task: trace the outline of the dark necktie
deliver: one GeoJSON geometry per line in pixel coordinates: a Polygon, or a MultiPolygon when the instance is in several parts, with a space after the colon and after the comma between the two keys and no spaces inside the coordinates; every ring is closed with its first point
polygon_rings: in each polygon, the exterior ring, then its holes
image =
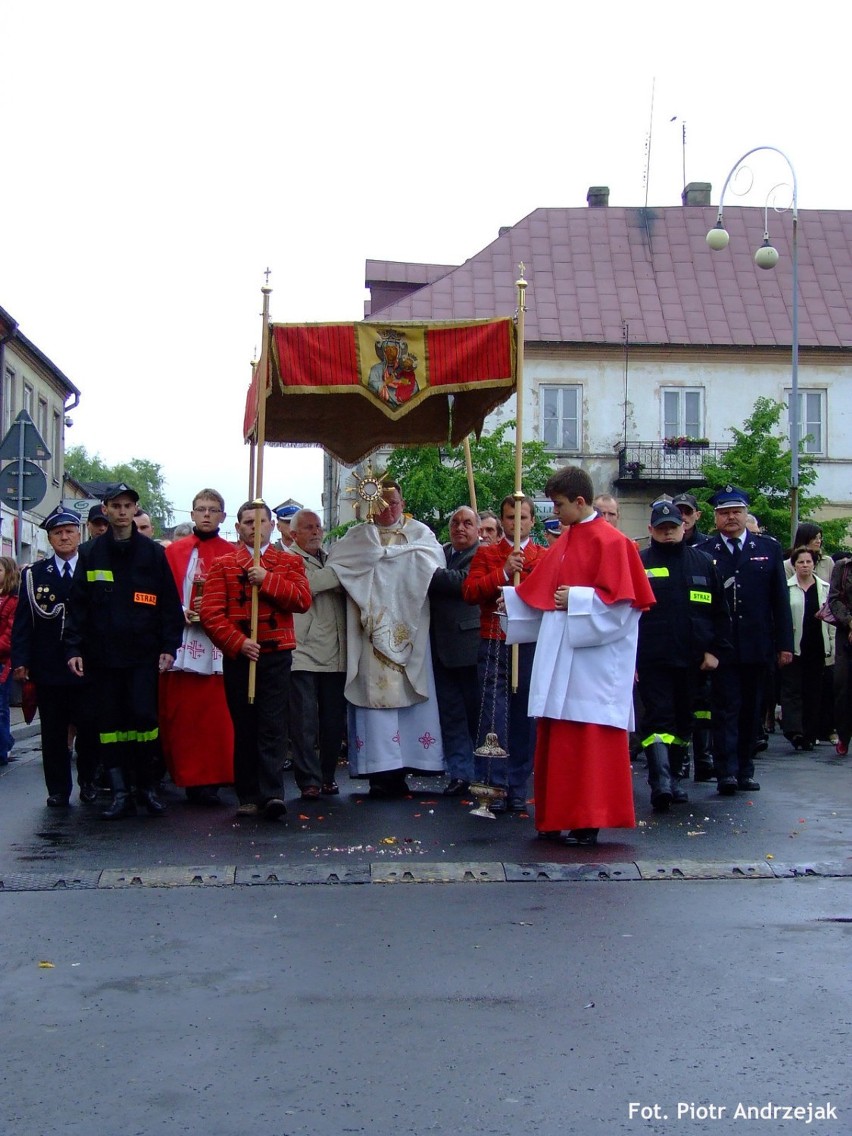
{"type": "Polygon", "coordinates": [[[63,568],[63,577],[66,581],[72,576],[72,571],[70,563],[66,561],[63,568]]]}
{"type": "Polygon", "coordinates": [[[732,546],[732,557],[734,568],[738,567],[741,551],[741,544],[739,536],[738,538],[733,538],[731,542],[732,546]]]}

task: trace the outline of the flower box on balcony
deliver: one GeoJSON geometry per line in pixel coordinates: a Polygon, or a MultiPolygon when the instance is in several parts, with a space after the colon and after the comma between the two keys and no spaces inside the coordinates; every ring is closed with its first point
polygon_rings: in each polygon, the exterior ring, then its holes
{"type": "Polygon", "coordinates": [[[688,436],[674,436],[663,439],[663,445],[668,450],[689,449],[708,448],[710,443],[708,438],[700,438],[688,436]]]}

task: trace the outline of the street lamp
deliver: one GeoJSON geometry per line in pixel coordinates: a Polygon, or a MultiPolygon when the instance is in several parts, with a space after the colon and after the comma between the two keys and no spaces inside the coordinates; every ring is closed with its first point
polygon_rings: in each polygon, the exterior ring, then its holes
{"type": "MultiPolygon", "coordinates": [[[[742,163],[753,154],[760,151],[769,151],[779,155],[787,163],[792,179],[792,293],[791,322],[792,326],[791,401],[789,412],[789,426],[791,457],[790,505],[791,509],[791,545],[795,538],[798,522],[799,464],[798,335],[798,240],[797,236],[798,214],[796,173],[790,160],[784,152],[773,146],[759,146],[750,150],[737,161],[727,176],[722,190],[716,224],[708,233],[706,239],[708,246],[715,251],[723,250],[729,243],[729,235],[723,225],[723,209],[725,194],[732,179],[741,171],[747,169],[742,163]]],[[[764,238],[754,257],[755,264],[762,269],[771,270],[778,264],[779,253],[769,241],[768,216],[770,201],[774,205],[773,194],[782,186],[776,185],[769,190],[764,207],[764,238]]],[[[751,188],[750,184],[744,192],[751,188]]]]}

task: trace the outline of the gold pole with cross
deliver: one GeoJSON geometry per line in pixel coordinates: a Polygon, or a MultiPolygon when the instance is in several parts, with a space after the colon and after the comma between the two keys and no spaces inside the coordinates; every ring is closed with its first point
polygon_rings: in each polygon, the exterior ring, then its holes
{"type": "MultiPolygon", "coordinates": [[[[516,381],[516,428],[515,451],[514,526],[514,551],[519,553],[521,545],[521,516],[524,496],[522,484],[523,458],[523,379],[525,320],[525,295],[527,284],[524,276],[525,266],[522,261],[519,265],[519,279],[515,282],[518,291],[517,304],[516,381]]],[[[518,644],[513,644],[511,654],[511,689],[514,694],[518,689],[518,644]]],[[[516,571],[513,578],[514,587],[520,583],[520,572],[516,571]]]]}
{"type": "MultiPolygon", "coordinates": [[[[262,537],[261,530],[266,507],[262,497],[263,475],[263,463],[266,425],[266,400],[268,396],[269,374],[269,299],[271,289],[268,285],[269,270],[266,270],[267,282],[261,289],[263,297],[263,332],[261,356],[258,374],[258,396],[256,438],[256,455],[254,465],[254,498],[252,502],[254,513],[253,567],[260,567],[262,537]]],[[[253,583],[251,592],[250,639],[257,640],[259,608],[258,601],[258,586],[253,583]]],[[[248,702],[254,704],[256,690],[256,661],[252,659],[249,663],[248,690],[248,702]]]]}

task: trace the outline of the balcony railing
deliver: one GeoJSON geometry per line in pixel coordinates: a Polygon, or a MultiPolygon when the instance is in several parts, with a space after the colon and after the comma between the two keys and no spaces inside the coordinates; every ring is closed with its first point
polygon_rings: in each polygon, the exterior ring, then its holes
{"type": "Polygon", "coordinates": [[[618,482],[677,482],[682,485],[700,486],[706,483],[702,471],[703,463],[709,459],[716,460],[729,449],[731,445],[719,444],[693,444],[677,446],[670,446],[660,442],[633,442],[624,444],[618,454],[619,467],[618,482]]]}

